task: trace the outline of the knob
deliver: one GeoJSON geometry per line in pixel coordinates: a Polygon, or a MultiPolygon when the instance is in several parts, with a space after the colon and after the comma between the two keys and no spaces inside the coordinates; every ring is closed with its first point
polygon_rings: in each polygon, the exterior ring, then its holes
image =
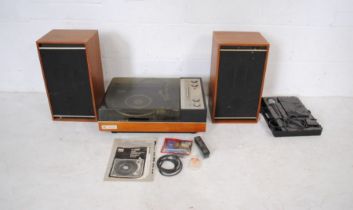
{"type": "Polygon", "coordinates": [[[193,106],[198,107],[200,107],[201,104],[199,103],[193,103],[193,106]]]}
{"type": "Polygon", "coordinates": [[[194,102],[199,102],[201,100],[199,98],[195,98],[191,100],[194,102]]]}

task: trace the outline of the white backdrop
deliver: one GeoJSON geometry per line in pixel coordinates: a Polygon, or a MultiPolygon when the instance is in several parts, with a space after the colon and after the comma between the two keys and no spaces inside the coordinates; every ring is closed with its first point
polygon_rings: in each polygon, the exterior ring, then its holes
{"type": "Polygon", "coordinates": [[[104,75],[106,83],[114,76],[156,76],[160,77],[179,76],[202,76],[207,83],[209,77],[212,30],[244,31],[260,31],[271,44],[269,62],[265,85],[265,95],[288,95],[292,94],[302,96],[353,96],[353,1],[349,0],[229,0],[61,0],[0,0],[0,44],[1,48],[0,91],[44,91],[44,87],[35,45],[35,41],[50,30],[56,28],[79,29],[99,29],[104,75]]]}

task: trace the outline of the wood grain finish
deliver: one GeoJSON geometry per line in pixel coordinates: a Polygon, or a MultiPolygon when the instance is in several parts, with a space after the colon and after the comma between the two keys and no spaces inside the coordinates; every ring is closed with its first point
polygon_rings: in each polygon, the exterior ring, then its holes
{"type": "Polygon", "coordinates": [[[206,129],[206,123],[182,122],[129,122],[107,121],[99,121],[99,130],[103,131],[122,132],[157,132],[186,133],[191,132],[189,133],[204,132],[206,129]]]}
{"type": "Polygon", "coordinates": [[[104,81],[103,76],[101,59],[98,33],[96,30],[96,32],[90,40],[85,44],[86,48],[87,60],[88,65],[90,82],[91,86],[91,93],[93,97],[93,102],[96,119],[97,120],[98,115],[98,111],[97,111],[103,99],[105,93],[104,88],[104,81]]]}
{"type": "Polygon", "coordinates": [[[54,29],[49,32],[36,41],[38,42],[36,43],[43,44],[85,44],[89,42],[98,32],[97,30],[72,30],[58,29],[54,29]]]}
{"type": "Polygon", "coordinates": [[[104,89],[104,84],[100,51],[98,30],[66,30],[56,29],[51,31],[36,41],[38,55],[40,60],[43,79],[44,81],[49,104],[53,120],[68,121],[98,121],[98,112],[97,110],[105,94],[104,89]],[[71,45],[84,45],[86,49],[86,59],[88,68],[88,72],[89,80],[91,91],[92,101],[94,113],[95,118],[87,118],[83,117],[78,118],[64,117],[57,117],[53,116],[53,111],[52,106],[50,100],[45,73],[39,48],[42,45],[48,45],[46,44],[71,45]]]}
{"type": "Polygon", "coordinates": [[[261,100],[264,82],[267,64],[268,57],[268,53],[270,45],[262,35],[258,32],[236,32],[218,31],[214,31],[213,34],[212,48],[211,69],[210,73],[209,96],[209,103],[211,118],[213,123],[255,123],[258,121],[261,104],[261,100]],[[260,93],[258,103],[258,107],[256,117],[256,119],[219,119],[215,119],[217,95],[218,80],[220,60],[220,50],[222,46],[253,46],[266,47],[267,51],[266,56],[263,72],[260,93]]]}
{"type": "Polygon", "coordinates": [[[258,32],[232,32],[220,31],[216,31],[214,32],[213,33],[213,39],[216,44],[226,46],[269,46],[269,44],[263,36],[258,32]]]}

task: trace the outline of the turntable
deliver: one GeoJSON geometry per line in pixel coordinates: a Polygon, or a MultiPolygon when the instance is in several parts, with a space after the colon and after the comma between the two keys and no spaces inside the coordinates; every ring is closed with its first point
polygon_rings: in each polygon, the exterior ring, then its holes
{"type": "Polygon", "coordinates": [[[113,78],[108,88],[103,102],[99,110],[99,128],[101,131],[122,132],[193,132],[205,131],[207,111],[204,98],[202,82],[201,78],[113,78]]]}

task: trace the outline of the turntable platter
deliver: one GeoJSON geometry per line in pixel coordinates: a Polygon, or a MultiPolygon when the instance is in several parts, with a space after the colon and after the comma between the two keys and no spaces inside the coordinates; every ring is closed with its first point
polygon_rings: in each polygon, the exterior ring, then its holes
{"type": "Polygon", "coordinates": [[[133,109],[144,109],[142,108],[150,109],[179,109],[180,104],[179,93],[179,79],[166,79],[144,78],[114,78],[109,86],[105,100],[106,105],[110,108],[133,109]]]}
{"type": "Polygon", "coordinates": [[[124,101],[127,106],[130,107],[139,109],[140,108],[144,108],[151,104],[152,103],[152,99],[148,96],[144,95],[131,95],[133,96],[128,96],[124,101]]]}

